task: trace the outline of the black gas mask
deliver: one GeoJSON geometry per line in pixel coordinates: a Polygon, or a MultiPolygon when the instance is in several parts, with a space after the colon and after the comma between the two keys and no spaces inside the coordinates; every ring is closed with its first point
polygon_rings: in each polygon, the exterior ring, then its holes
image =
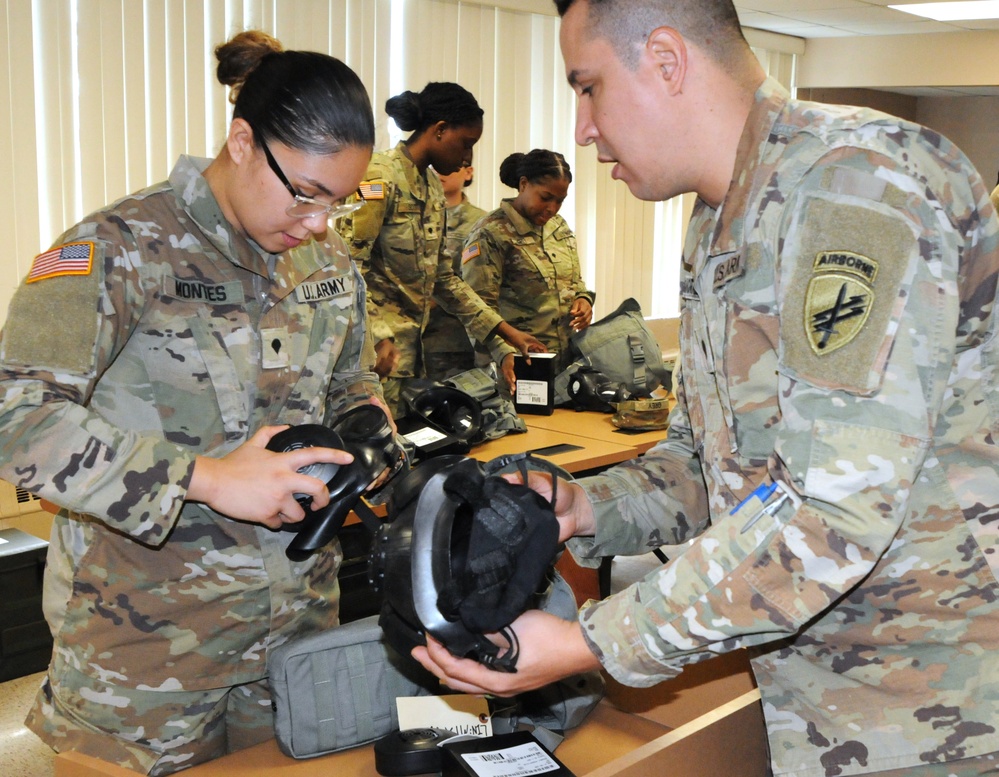
{"type": "Polygon", "coordinates": [[[430,634],[456,656],[472,658],[497,670],[514,671],[518,654],[516,636],[508,626],[517,616],[534,607],[547,588],[552,566],[559,550],[559,526],[553,510],[557,477],[569,475],[548,462],[525,454],[497,458],[485,464],[462,456],[442,456],[425,461],[396,481],[388,506],[388,522],[381,527],[373,542],[369,570],[370,583],[382,595],[381,625],[390,644],[404,656],[430,634]],[[529,469],[543,470],[554,477],[551,503],[525,485],[529,469]],[[504,652],[483,635],[494,632],[503,634],[511,646],[504,652]],[[502,473],[520,471],[520,483],[509,482],[502,473]]]}
{"type": "Polygon", "coordinates": [[[625,384],[613,382],[609,377],[592,367],[582,366],[570,375],[567,391],[576,410],[592,410],[611,413],[615,411],[617,403],[632,399],[631,394],[625,384]]]}
{"type": "Polygon", "coordinates": [[[375,405],[361,405],[343,414],[330,428],[316,423],[293,426],[275,435],[267,445],[268,450],[281,452],[310,447],[325,447],[343,450],[352,454],[355,460],[345,465],[317,462],[301,468],[299,472],[325,481],[331,500],[326,507],[316,510],[312,508],[310,494],[296,494],[295,498],[305,511],[305,519],[296,523],[285,523],[281,529],[298,533],[285,551],[290,560],[300,561],[332,541],[342,527],[347,516],[358,504],[361,495],[386,468],[395,469],[403,460],[403,452],[397,443],[390,423],[384,411],[375,405]]]}

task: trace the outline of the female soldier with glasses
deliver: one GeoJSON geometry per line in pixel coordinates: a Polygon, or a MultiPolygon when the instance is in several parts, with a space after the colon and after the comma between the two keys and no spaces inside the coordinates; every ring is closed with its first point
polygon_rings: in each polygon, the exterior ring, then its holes
{"type": "Polygon", "coordinates": [[[232,87],[234,115],[224,147],[214,160],[181,157],[168,179],[91,214],[37,259],[11,305],[0,354],[0,475],[59,505],[46,574],[46,615],[55,640],[53,660],[27,724],[56,750],[76,750],[150,774],[168,774],[273,735],[265,663],[269,647],[337,624],[340,549],[336,542],[303,563],[291,563],[283,552],[292,534],[275,530],[304,517],[294,494],[310,494],[317,509],[329,503],[325,482],[297,471],[314,462],[348,463],[350,454],[320,447],[275,454],[264,447],[285,424],[328,423],[353,406],[382,400],[367,341],[363,284],[343,242],[326,223],[360,205],[342,203],[357,189],[372,152],[374,133],[369,97],[356,75],[340,61],[319,53],[287,51],[263,33],[242,33],[217,49],[219,81],[232,87]]]}

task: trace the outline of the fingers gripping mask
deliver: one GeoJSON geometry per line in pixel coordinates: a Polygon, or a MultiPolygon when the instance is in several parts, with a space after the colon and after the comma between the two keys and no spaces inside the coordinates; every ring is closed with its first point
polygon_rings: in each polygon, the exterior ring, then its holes
{"type": "Polygon", "coordinates": [[[550,571],[559,549],[559,526],[553,509],[555,490],[550,502],[526,485],[528,469],[544,470],[556,477],[564,471],[525,453],[484,463],[458,456],[437,457],[415,468],[397,484],[388,507],[389,522],[383,525],[374,541],[369,568],[371,583],[383,597],[380,622],[390,643],[404,655],[431,635],[455,655],[470,658],[497,669],[514,672],[518,654],[515,635],[509,626],[516,617],[535,606],[548,586],[550,571]],[[500,648],[484,635],[496,632],[503,635],[510,648],[500,648]],[[520,470],[521,483],[508,482],[501,473],[520,470]]]}
{"type": "Polygon", "coordinates": [[[275,435],[266,447],[271,450],[281,452],[310,447],[326,447],[349,451],[355,459],[348,465],[314,463],[302,468],[298,472],[322,479],[327,485],[331,500],[326,507],[314,510],[311,505],[311,495],[296,493],[295,498],[306,512],[302,522],[283,524],[283,530],[298,532],[286,550],[287,557],[296,561],[303,560],[333,540],[350,512],[357,505],[361,495],[386,468],[393,468],[402,461],[402,452],[395,440],[393,430],[384,411],[372,405],[363,405],[344,413],[331,428],[316,424],[293,426],[275,435]]]}

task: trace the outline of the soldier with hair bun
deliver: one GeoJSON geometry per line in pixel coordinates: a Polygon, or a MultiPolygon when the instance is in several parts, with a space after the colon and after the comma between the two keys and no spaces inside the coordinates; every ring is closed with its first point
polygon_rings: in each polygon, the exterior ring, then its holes
{"type": "MultiPolygon", "coordinates": [[[[514,326],[537,337],[549,351],[556,352],[556,372],[561,372],[570,362],[569,342],[572,334],[589,326],[595,294],[585,288],[582,278],[575,236],[563,218],[558,214],[572,180],[571,169],[562,154],[544,149],[535,149],[527,153],[512,153],[500,164],[500,181],[518,192],[516,197],[504,199],[499,208],[480,221],[468,238],[462,254],[462,275],[483,300],[514,326]]],[[[487,344],[511,391],[515,387],[512,349],[496,337],[487,344]]]]}
{"type": "Polygon", "coordinates": [[[374,127],[369,98],[357,75],[339,60],[314,52],[288,51],[264,32],[246,32],[217,47],[218,79],[230,87],[235,110],[225,143],[214,160],[181,156],[167,179],[90,214],[38,257],[13,300],[0,343],[0,476],[58,505],[46,568],[44,609],[55,643],[51,664],[27,725],[57,751],[75,750],[148,774],[168,774],[274,736],[266,669],[268,650],[290,639],[332,628],[338,621],[340,548],[335,541],[304,562],[290,562],[284,551],[294,534],[276,530],[305,516],[296,494],[310,494],[316,509],[329,503],[325,481],[298,472],[313,462],[349,463],[350,453],[321,447],[275,454],[265,448],[272,436],[290,424],[329,423],[356,405],[381,402],[366,325],[363,282],[341,238],[327,228],[328,220],[356,207],[345,202],[356,190],[373,151],[374,127]]]}
{"type": "Polygon", "coordinates": [[[367,206],[341,221],[339,227],[363,273],[368,289],[368,309],[377,360],[375,370],[383,379],[384,395],[393,413],[404,413],[400,396],[403,380],[427,377],[423,341],[434,300],[461,322],[472,339],[482,343],[495,334],[523,353],[545,350],[543,345],[531,335],[515,329],[490,307],[455,273],[445,243],[445,196],[437,174],[448,175],[471,163],[472,150],[483,131],[483,112],[472,94],[456,83],[431,81],[420,93],[408,91],[387,100],[386,112],[409,137],[390,150],[374,154],[360,190],[367,206]]]}

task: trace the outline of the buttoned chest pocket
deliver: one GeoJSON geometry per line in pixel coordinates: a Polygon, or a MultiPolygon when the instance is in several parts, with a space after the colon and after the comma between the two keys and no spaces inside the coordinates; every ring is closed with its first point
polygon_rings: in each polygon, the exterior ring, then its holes
{"type": "Polygon", "coordinates": [[[146,390],[160,418],[161,427],[168,440],[197,448],[214,447],[224,439],[231,442],[242,439],[249,418],[251,398],[246,394],[249,375],[243,374],[259,363],[259,345],[251,329],[247,315],[240,305],[206,305],[175,300],[164,300],[165,304],[144,318],[142,327],[134,333],[123,356],[133,369],[144,372],[148,381],[146,390]]]}
{"type": "Polygon", "coordinates": [[[444,211],[431,205],[424,206],[418,201],[404,200],[396,203],[383,228],[382,246],[387,270],[401,285],[407,286],[435,276],[443,239],[444,211]]]}
{"type": "Polygon", "coordinates": [[[779,320],[776,314],[775,294],[770,277],[750,269],[755,263],[751,254],[741,257],[722,257],[710,264],[700,284],[704,297],[705,324],[704,329],[706,344],[714,373],[721,415],[729,430],[731,451],[743,465],[760,466],[773,451],[777,423],[780,418],[777,369],[778,357],[779,320]],[[736,260],[743,262],[750,267],[732,265],[736,260]]]}
{"type": "Polygon", "coordinates": [[[531,288],[552,290],[556,289],[556,277],[555,266],[541,243],[536,237],[530,235],[517,237],[512,241],[515,252],[515,260],[506,268],[504,281],[515,287],[522,293],[531,288]]]}

